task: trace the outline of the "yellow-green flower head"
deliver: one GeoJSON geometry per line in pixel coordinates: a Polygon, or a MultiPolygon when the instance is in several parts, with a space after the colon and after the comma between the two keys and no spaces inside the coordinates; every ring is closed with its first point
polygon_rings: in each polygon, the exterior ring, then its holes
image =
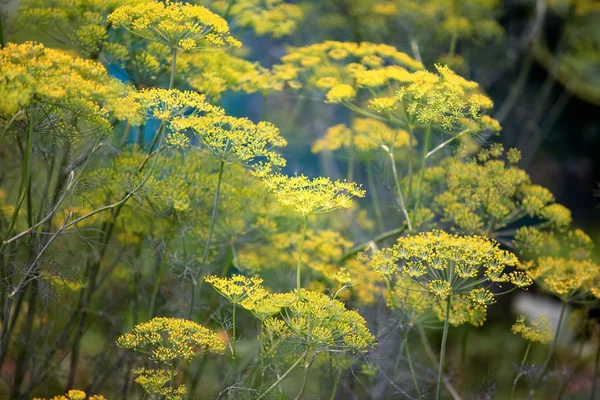
{"type": "Polygon", "coordinates": [[[118,8],[108,16],[108,20],[116,27],[122,27],[133,33],[147,40],[161,43],[175,49],[186,51],[196,51],[211,47],[238,47],[242,44],[230,35],[227,21],[213,12],[202,6],[185,3],[167,1],[166,3],[152,1],[134,5],[125,5],[118,8]]]}
{"type": "Polygon", "coordinates": [[[179,57],[177,71],[184,70],[187,82],[192,88],[205,95],[212,100],[218,100],[223,93],[229,90],[251,94],[256,92],[263,93],[281,89],[282,83],[274,77],[272,73],[257,62],[251,62],[224,52],[202,52],[198,53],[186,53],[179,57]]]}
{"type": "Polygon", "coordinates": [[[106,109],[100,107],[120,95],[119,92],[126,91],[123,85],[108,75],[104,67],[99,63],[74,56],[64,51],[47,48],[40,44],[27,42],[23,44],[9,43],[0,50],[0,94],[4,100],[0,104],[0,119],[10,120],[20,110],[39,104],[43,104],[61,109],[65,112],[79,113],[100,125],[106,118],[106,109]]]}
{"type": "Polygon", "coordinates": [[[200,141],[199,147],[201,151],[216,159],[228,163],[249,165],[253,162],[257,174],[262,176],[271,170],[271,166],[278,167],[284,167],[287,161],[280,155],[272,150],[277,147],[283,147],[287,145],[286,140],[280,136],[278,129],[271,122],[260,122],[256,124],[246,118],[240,118],[214,113],[203,116],[183,116],[172,120],[171,127],[176,131],[191,131],[200,141]],[[265,160],[256,162],[260,158],[265,160]]]}
{"type": "Polygon", "coordinates": [[[295,176],[291,177],[280,174],[271,174],[264,177],[264,181],[270,191],[274,193],[278,201],[283,205],[292,209],[299,214],[305,216],[323,213],[338,209],[348,208],[352,207],[352,197],[365,197],[365,192],[357,184],[340,180],[332,181],[326,177],[319,177],[311,179],[303,175],[295,176]]]}
{"type": "MultiPolygon", "coordinates": [[[[491,99],[480,93],[478,84],[461,77],[446,66],[436,65],[437,73],[426,71],[418,71],[413,74],[410,83],[403,87],[397,92],[396,97],[399,102],[404,101],[409,118],[413,118],[422,124],[431,124],[444,130],[475,129],[475,131],[484,129],[479,122],[481,118],[481,112],[494,107],[491,99]]],[[[487,127],[493,125],[487,120],[483,120],[487,127]]]]}
{"type": "Polygon", "coordinates": [[[451,296],[457,301],[465,301],[475,306],[485,306],[494,302],[495,294],[486,288],[481,287],[487,281],[487,285],[511,282],[517,287],[525,288],[532,282],[520,273],[507,274],[504,270],[508,266],[513,267],[518,265],[518,260],[513,254],[499,248],[499,243],[480,236],[462,236],[449,234],[443,231],[432,231],[399,238],[395,246],[373,252],[370,258],[363,255],[362,259],[367,261],[374,270],[394,281],[411,280],[420,286],[421,290],[441,299],[451,296]]]}
{"type": "Polygon", "coordinates": [[[315,141],[312,147],[312,152],[317,153],[325,150],[330,151],[334,151],[343,148],[352,148],[361,152],[367,152],[379,149],[383,144],[389,148],[395,148],[410,147],[414,142],[410,137],[408,132],[402,129],[393,129],[384,122],[369,118],[355,118],[352,122],[352,128],[348,127],[344,124],[335,125],[327,130],[324,137],[315,141]]]}
{"type": "Polygon", "coordinates": [[[299,5],[287,3],[283,0],[237,0],[233,3],[227,0],[218,0],[211,3],[210,7],[221,14],[228,12],[236,26],[252,28],[257,35],[270,35],[277,38],[291,34],[296,30],[298,23],[303,19],[303,13],[302,9],[299,5]]]}
{"type": "Polygon", "coordinates": [[[278,328],[285,333],[284,340],[305,346],[311,351],[316,353],[323,352],[365,352],[375,344],[375,338],[369,331],[363,317],[356,311],[347,309],[341,301],[334,300],[324,294],[303,289],[300,301],[294,292],[290,293],[286,296],[287,304],[281,304],[287,310],[272,318],[283,320],[285,328],[278,328]]]}
{"type": "Polygon", "coordinates": [[[216,291],[236,305],[249,296],[256,295],[257,290],[262,296],[264,293],[261,285],[263,280],[255,277],[247,278],[241,275],[234,275],[230,278],[223,278],[213,275],[209,275],[204,278],[205,282],[211,284],[216,291]]]}
{"type": "Polygon", "coordinates": [[[541,257],[534,262],[527,263],[523,267],[528,276],[545,290],[557,296],[566,301],[576,301],[590,299],[588,298],[600,299],[600,292],[598,289],[600,282],[600,266],[590,260],[582,260],[565,258],[547,257],[541,257]]]}
{"type": "Polygon", "coordinates": [[[119,119],[128,120],[131,125],[141,125],[147,118],[157,119],[163,121],[170,122],[175,118],[185,115],[191,118],[198,114],[213,114],[220,115],[224,113],[223,109],[208,103],[204,95],[190,91],[180,91],[176,89],[165,89],[153,88],[134,92],[120,100],[120,106],[115,115],[119,119]]]}
{"type": "Polygon", "coordinates": [[[132,5],[140,3],[145,0],[21,0],[20,4],[19,17],[23,25],[29,27],[33,26],[51,33],[53,37],[57,37],[73,45],[86,54],[95,54],[104,46],[108,36],[107,31],[106,16],[119,6],[127,4],[132,5]]]}
{"type": "Polygon", "coordinates": [[[422,64],[391,46],[365,42],[361,43],[326,41],[321,43],[298,48],[293,48],[281,59],[282,63],[274,67],[274,74],[293,88],[298,88],[303,86],[323,92],[328,102],[337,103],[351,102],[360,88],[368,88],[383,87],[387,83],[401,82],[412,79],[409,70],[417,70],[423,68],[422,64]]]}
{"type": "MultiPolygon", "coordinates": [[[[105,396],[99,395],[92,395],[88,397],[84,391],[78,390],[69,390],[65,395],[55,396],[48,400],[106,400],[105,396]]],[[[33,400],[45,400],[47,399],[41,398],[33,398],[33,400]]]]}
{"type": "Polygon", "coordinates": [[[528,341],[544,344],[551,342],[554,337],[552,329],[547,315],[541,314],[536,321],[532,321],[529,326],[525,324],[525,316],[519,316],[512,328],[512,333],[519,335],[528,341]]]}
{"type": "Polygon", "coordinates": [[[119,337],[117,343],[120,347],[142,351],[150,351],[152,359],[160,363],[171,364],[180,359],[189,361],[199,354],[207,352],[222,353],[225,348],[224,342],[212,331],[192,321],[175,318],[156,317],[147,322],[136,325],[132,331],[119,337]]]}
{"type": "MultiPolygon", "coordinates": [[[[364,304],[373,304],[378,296],[382,296],[385,290],[382,279],[376,272],[369,268],[365,264],[353,259],[345,260],[346,270],[340,269],[338,265],[340,258],[354,246],[353,242],[343,237],[339,232],[332,230],[317,230],[307,229],[303,246],[302,265],[307,267],[308,277],[312,279],[310,286],[311,290],[318,291],[317,284],[323,292],[335,292],[340,284],[348,286],[336,297],[346,300],[350,297],[364,304]]],[[[266,271],[291,271],[297,267],[298,245],[301,233],[296,230],[292,231],[287,230],[270,235],[262,242],[251,242],[238,249],[236,268],[256,274],[266,271]]]]}
{"type": "Polygon", "coordinates": [[[135,381],[142,386],[145,391],[152,396],[157,395],[162,396],[168,400],[183,400],[185,395],[187,392],[185,385],[175,386],[172,381],[174,380],[177,374],[174,370],[139,368],[132,371],[137,375],[138,375],[135,381]]]}
{"type": "MultiPolygon", "coordinates": [[[[482,326],[485,322],[487,318],[487,305],[478,304],[471,301],[467,295],[456,295],[451,305],[449,316],[449,323],[454,326],[459,326],[463,324],[468,323],[476,327],[482,326]]],[[[445,320],[446,314],[446,302],[441,299],[436,298],[431,307],[432,307],[438,323],[445,320]]]]}
{"type": "MultiPolygon", "coordinates": [[[[525,171],[500,159],[504,153],[502,146],[496,144],[485,150],[480,151],[476,157],[466,158],[458,156],[443,160],[439,166],[424,170],[422,194],[425,204],[429,204],[435,215],[444,222],[450,224],[452,230],[467,234],[476,234],[493,236],[497,232],[518,221],[530,216],[541,220],[540,229],[566,230],[571,223],[571,213],[567,208],[554,202],[554,198],[548,190],[538,185],[534,185],[525,171]]],[[[507,157],[514,161],[518,160],[518,154],[509,150],[507,157]]],[[[404,184],[409,186],[409,181],[405,179],[404,184]]]]}

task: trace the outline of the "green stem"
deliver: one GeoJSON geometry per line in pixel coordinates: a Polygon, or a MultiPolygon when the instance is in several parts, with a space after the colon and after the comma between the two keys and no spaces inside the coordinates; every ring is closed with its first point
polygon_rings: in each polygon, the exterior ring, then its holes
{"type": "Polygon", "coordinates": [[[232,361],[235,368],[236,360],[236,307],[236,303],[233,303],[232,322],[232,342],[231,346],[232,352],[232,361]]]}
{"type": "Polygon", "coordinates": [[[297,282],[297,297],[299,301],[302,299],[301,293],[301,271],[302,261],[303,249],[306,232],[307,225],[308,221],[308,216],[304,216],[302,234],[300,240],[298,252],[297,271],[296,284],[297,282]]]}
{"type": "Polygon", "coordinates": [[[329,400],[335,400],[335,399],[337,392],[337,388],[338,388],[342,373],[342,368],[337,367],[337,373],[335,379],[333,387],[329,400]]]}
{"type": "Polygon", "coordinates": [[[307,353],[305,352],[284,374],[279,377],[277,381],[273,383],[270,387],[257,398],[257,400],[263,399],[266,395],[289,375],[304,359],[307,353]]]}
{"type": "Polygon", "coordinates": [[[416,217],[417,211],[419,206],[421,191],[421,187],[427,160],[431,137],[431,123],[427,128],[425,132],[425,137],[423,149],[423,156],[417,184],[417,189],[415,199],[415,204],[413,218],[416,217]]]}
{"type": "Polygon", "coordinates": [[[191,319],[193,313],[196,294],[196,288],[199,283],[200,276],[206,263],[213,234],[218,208],[223,172],[225,163],[222,160],[220,163],[217,183],[214,201],[212,211],[208,234],[199,268],[192,281],[192,290],[189,310],[188,311],[188,319],[191,319]]]}
{"type": "Polygon", "coordinates": [[[593,377],[592,382],[592,386],[589,399],[592,400],[596,399],[596,395],[598,383],[599,374],[600,370],[600,335],[598,335],[598,342],[595,359],[594,364],[593,377]]]}
{"type": "Polygon", "coordinates": [[[304,374],[302,384],[300,390],[297,395],[296,394],[295,400],[300,400],[304,393],[306,386],[308,376],[309,372],[309,365],[306,365],[304,370],[304,374]]]}
{"type": "Polygon", "coordinates": [[[395,186],[397,191],[398,199],[400,206],[406,220],[409,231],[412,231],[412,226],[403,195],[398,177],[395,160],[393,153],[390,149],[386,148],[385,149],[387,152],[390,159],[394,181],[395,186]]]}
{"type": "Polygon", "coordinates": [[[557,326],[555,332],[554,336],[549,353],[544,364],[539,377],[538,378],[534,387],[534,389],[538,387],[542,380],[546,372],[552,358],[554,354],[560,331],[562,323],[565,313],[567,305],[567,302],[563,301],[557,326]]]}
{"type": "Polygon", "coordinates": [[[412,381],[418,396],[418,398],[421,398],[421,394],[419,388],[419,387],[414,369],[410,353],[408,342],[408,331],[409,330],[405,331],[405,349],[409,367],[411,374],[412,381]]]}
{"type": "Polygon", "coordinates": [[[446,307],[446,311],[444,323],[444,327],[441,346],[440,352],[440,356],[438,368],[438,376],[436,392],[436,400],[439,400],[441,395],[441,390],[443,378],[443,374],[446,352],[446,347],[448,334],[449,324],[449,318],[451,303],[451,296],[447,296],[446,307]]]}
{"type": "Polygon", "coordinates": [[[379,231],[382,231],[385,227],[383,220],[381,209],[379,203],[379,198],[377,192],[376,186],[371,168],[367,164],[366,168],[368,187],[369,185],[369,193],[371,197],[372,204],[375,214],[377,226],[379,231]]]}
{"type": "Polygon", "coordinates": [[[531,342],[529,342],[520,365],[519,367],[519,371],[514,380],[513,383],[510,396],[509,399],[512,399],[513,396],[518,382],[521,377],[523,374],[522,372],[529,352],[531,347],[531,342]]]}
{"type": "Polygon", "coordinates": [[[176,69],[177,49],[173,47],[172,52],[171,72],[170,74],[169,85],[168,90],[173,89],[175,76],[176,69]]]}

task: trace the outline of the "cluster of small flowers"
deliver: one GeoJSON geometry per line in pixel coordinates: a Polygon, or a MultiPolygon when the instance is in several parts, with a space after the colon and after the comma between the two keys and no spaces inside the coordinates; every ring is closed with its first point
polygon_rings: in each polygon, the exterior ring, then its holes
{"type": "Polygon", "coordinates": [[[396,148],[409,147],[415,144],[406,130],[402,129],[392,129],[386,123],[370,118],[356,118],[352,120],[351,128],[343,124],[338,124],[327,129],[323,138],[314,142],[312,148],[312,153],[318,153],[325,150],[330,151],[334,151],[343,148],[350,148],[360,152],[364,153],[378,149],[383,145],[389,148],[396,148]]]}
{"type": "Polygon", "coordinates": [[[365,197],[365,192],[357,184],[340,180],[336,181],[332,181],[328,178],[324,177],[319,177],[311,179],[303,175],[290,177],[280,174],[273,174],[265,176],[264,181],[271,192],[273,192],[280,203],[285,206],[291,208],[300,215],[305,216],[328,212],[335,209],[350,208],[352,205],[352,197],[365,197]]]}
{"type": "Polygon", "coordinates": [[[227,46],[240,47],[241,43],[230,35],[228,25],[226,20],[202,6],[194,5],[188,3],[172,2],[148,2],[132,5],[125,5],[118,8],[108,16],[108,21],[116,27],[122,27],[143,38],[161,43],[175,49],[186,51],[196,50],[212,46],[222,47],[227,46]]]}

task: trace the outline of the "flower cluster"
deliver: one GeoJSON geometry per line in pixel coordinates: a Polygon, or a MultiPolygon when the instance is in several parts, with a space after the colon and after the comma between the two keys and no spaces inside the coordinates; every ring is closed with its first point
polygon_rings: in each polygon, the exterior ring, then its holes
{"type": "Polygon", "coordinates": [[[569,258],[541,257],[534,262],[524,263],[523,268],[527,274],[541,287],[545,290],[559,297],[565,301],[572,301],[585,300],[590,298],[600,299],[600,266],[590,260],[581,260],[569,258]]]}
{"type": "Polygon", "coordinates": [[[319,177],[311,179],[303,175],[290,177],[280,174],[272,174],[267,176],[263,179],[270,191],[274,193],[278,201],[283,205],[291,208],[296,212],[304,216],[328,212],[337,209],[350,208],[352,205],[352,197],[365,197],[365,192],[357,184],[340,180],[336,181],[332,181],[328,178],[324,177],[319,177]]]}
{"type": "Polygon", "coordinates": [[[294,32],[303,16],[302,8],[298,5],[289,3],[282,0],[238,0],[232,3],[226,0],[216,0],[211,3],[211,7],[223,15],[226,13],[232,17],[234,23],[241,27],[250,27],[258,35],[264,35],[269,34],[276,38],[288,35],[294,32]]]}
{"type": "Polygon", "coordinates": [[[204,278],[205,282],[209,283],[218,293],[229,300],[232,304],[238,304],[248,297],[257,296],[257,292],[263,290],[261,285],[263,281],[262,279],[253,277],[247,278],[241,275],[234,275],[230,278],[223,278],[213,275],[209,275],[204,278]]]}
{"type": "Polygon", "coordinates": [[[210,281],[220,293],[230,292],[235,294],[243,293],[243,300],[239,304],[244,308],[250,311],[263,322],[263,328],[271,339],[276,337],[283,340],[303,347],[313,353],[328,352],[365,351],[374,345],[375,339],[366,326],[366,320],[355,311],[346,309],[343,303],[333,299],[323,294],[302,289],[302,296],[299,300],[295,292],[283,293],[270,293],[260,286],[260,279],[230,278],[210,278],[210,281]]]}
{"type": "Polygon", "coordinates": [[[110,130],[105,108],[101,108],[102,104],[111,111],[109,104],[123,92],[127,92],[123,85],[109,77],[104,67],[96,62],[79,58],[60,50],[51,49],[32,42],[21,44],[9,43],[0,50],[0,94],[4,100],[0,105],[0,119],[9,120],[21,110],[34,105],[44,105],[48,107],[47,113],[54,112],[64,122],[55,122],[56,126],[68,129],[73,115],[77,115],[90,125],[101,131],[106,132],[110,130]]]}
{"type": "MultiPolygon", "coordinates": [[[[55,396],[48,400],[106,400],[105,396],[99,395],[92,395],[88,397],[84,391],[78,390],[69,390],[65,395],[55,396]]],[[[46,399],[40,398],[35,398],[32,400],[44,400],[46,399]]]]}
{"type": "Polygon", "coordinates": [[[312,153],[318,153],[325,150],[330,151],[334,151],[343,148],[350,148],[363,153],[375,150],[379,148],[383,145],[389,148],[399,148],[411,146],[414,142],[411,138],[408,132],[402,129],[394,129],[385,123],[381,121],[369,118],[354,118],[351,127],[341,124],[330,127],[325,133],[324,137],[314,142],[312,148],[312,153]]]}
{"type": "Polygon", "coordinates": [[[127,120],[132,126],[141,125],[147,118],[151,118],[169,122],[175,118],[185,115],[189,117],[202,113],[221,115],[225,112],[219,107],[212,105],[206,101],[206,97],[202,94],[190,91],[180,91],[176,89],[165,89],[153,88],[134,92],[119,100],[119,106],[115,113],[116,117],[123,120],[127,120]]]}
{"type": "Polygon", "coordinates": [[[422,64],[391,46],[364,42],[360,43],[326,41],[318,44],[293,49],[282,58],[282,64],[274,66],[274,74],[287,83],[292,89],[298,89],[304,85],[325,93],[327,101],[334,103],[352,102],[360,88],[371,88],[384,87],[387,83],[411,81],[411,75],[410,70],[417,70],[423,68],[422,64]]]}
{"type": "Polygon", "coordinates": [[[369,263],[373,269],[397,284],[401,284],[402,280],[398,280],[398,276],[410,279],[420,287],[420,291],[425,292],[443,301],[450,296],[455,299],[454,303],[456,308],[458,303],[465,303],[485,310],[486,306],[495,302],[495,293],[489,290],[490,285],[509,282],[517,287],[526,288],[532,284],[532,280],[522,271],[505,272],[506,266],[513,267],[519,264],[517,259],[512,253],[499,249],[499,244],[481,236],[466,236],[452,235],[442,231],[433,231],[400,238],[395,246],[374,252],[371,256],[361,255],[361,259],[369,263]]]}
{"type": "Polygon", "coordinates": [[[493,104],[492,100],[481,93],[477,83],[463,78],[446,66],[436,65],[437,73],[423,70],[410,74],[404,82],[408,82],[398,90],[394,98],[386,97],[376,97],[370,100],[369,107],[376,111],[391,115],[410,124],[420,124],[427,125],[448,131],[468,130],[473,133],[486,129],[500,131],[499,124],[490,117],[481,115],[482,111],[492,108],[493,104]]]}
{"type": "Polygon", "coordinates": [[[532,321],[530,325],[526,325],[525,320],[525,316],[519,316],[511,329],[513,333],[519,335],[529,342],[537,342],[543,344],[549,343],[553,340],[554,336],[548,317],[544,314],[539,316],[538,321],[532,321]]]}
{"type": "Polygon", "coordinates": [[[251,94],[256,92],[263,93],[275,90],[280,90],[282,85],[269,70],[261,66],[256,62],[251,62],[224,52],[202,52],[198,53],[186,53],[178,58],[177,70],[182,72],[186,76],[186,80],[190,87],[204,94],[212,100],[218,100],[223,93],[229,90],[251,94]]]}
{"type": "Polygon", "coordinates": [[[20,18],[24,24],[40,28],[72,44],[86,54],[97,54],[105,44],[108,36],[106,22],[106,16],[119,6],[126,5],[134,5],[144,0],[98,0],[94,1],[86,0],[25,0],[20,2],[20,18]]]}
{"type": "MultiPolygon", "coordinates": [[[[431,204],[430,211],[442,221],[449,224],[452,230],[468,234],[494,235],[498,231],[517,221],[533,217],[541,221],[539,229],[548,229],[565,230],[571,223],[570,211],[565,207],[554,202],[554,196],[544,187],[533,184],[525,171],[511,164],[518,161],[518,154],[509,150],[506,155],[509,163],[501,159],[504,151],[501,145],[492,145],[489,149],[480,151],[476,157],[465,158],[458,156],[444,160],[437,166],[425,170],[421,192],[426,204],[431,204]]],[[[405,180],[404,185],[410,186],[410,181],[405,180]]]]}
{"type": "MultiPolygon", "coordinates": [[[[353,243],[345,238],[338,232],[331,230],[317,230],[307,229],[303,247],[302,264],[308,268],[310,282],[308,286],[311,290],[323,292],[329,291],[335,292],[339,285],[346,287],[336,296],[345,300],[351,296],[363,304],[373,304],[378,296],[385,296],[385,287],[380,276],[360,262],[354,259],[350,259],[345,262],[346,269],[343,273],[338,264],[341,257],[353,247],[353,243]]],[[[263,243],[252,242],[239,249],[236,264],[237,268],[255,274],[265,271],[290,271],[297,266],[297,245],[300,241],[300,233],[286,231],[270,235],[263,243]]]]}
{"type": "Polygon", "coordinates": [[[126,5],[119,7],[108,16],[108,20],[116,27],[123,27],[134,34],[150,41],[158,42],[175,49],[186,51],[200,50],[209,47],[220,47],[229,46],[238,47],[242,44],[230,35],[226,20],[204,7],[187,3],[173,2],[164,3],[152,1],[134,5],[126,5]]]}
{"type": "Polygon", "coordinates": [[[160,363],[171,364],[177,360],[183,359],[189,361],[199,354],[206,352],[222,353],[224,349],[224,343],[210,330],[192,321],[182,319],[157,317],[147,322],[136,325],[132,331],[119,337],[117,343],[120,347],[137,350],[151,349],[152,359],[160,363]]]}
{"type": "Polygon", "coordinates": [[[230,164],[242,164],[249,165],[255,161],[254,167],[258,175],[263,175],[270,171],[272,166],[279,167],[285,166],[285,159],[279,154],[271,150],[275,147],[285,147],[287,143],[284,138],[280,136],[279,131],[274,125],[268,122],[260,122],[256,124],[246,118],[238,118],[214,113],[203,117],[187,116],[176,118],[171,121],[171,127],[178,132],[190,130],[199,139],[201,151],[218,160],[230,164]],[[263,158],[267,161],[255,162],[257,158],[263,158]]]}
{"type": "Polygon", "coordinates": [[[159,395],[168,400],[182,400],[187,392],[187,388],[183,385],[175,386],[171,385],[171,381],[176,377],[177,373],[171,370],[155,369],[139,368],[132,371],[137,375],[136,382],[141,385],[146,392],[151,395],[159,395]]]}

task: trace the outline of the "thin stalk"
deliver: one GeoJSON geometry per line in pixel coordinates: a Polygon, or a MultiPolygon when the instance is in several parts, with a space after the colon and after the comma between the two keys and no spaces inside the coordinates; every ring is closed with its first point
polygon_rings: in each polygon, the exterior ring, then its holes
{"type": "Polygon", "coordinates": [[[417,393],[419,399],[420,397],[421,399],[421,394],[419,388],[411,357],[408,342],[408,329],[405,333],[405,338],[404,340],[406,344],[405,345],[406,356],[407,358],[413,384],[417,393]]]}
{"type": "Polygon", "coordinates": [[[342,368],[337,368],[337,371],[333,387],[329,400],[335,400],[335,399],[337,392],[342,373],[342,368]]]}
{"type": "Polygon", "coordinates": [[[171,69],[169,83],[169,90],[173,88],[174,84],[175,75],[176,69],[177,49],[173,47],[172,52],[172,56],[171,69]]]}
{"type": "Polygon", "coordinates": [[[188,312],[188,319],[191,319],[193,313],[196,294],[196,287],[199,283],[200,276],[206,263],[213,234],[218,208],[223,172],[225,163],[221,160],[220,164],[216,189],[208,234],[199,268],[192,282],[192,289],[190,305],[188,312]]]}
{"type": "Polygon", "coordinates": [[[377,192],[372,170],[366,165],[367,180],[369,188],[369,193],[371,196],[371,200],[372,204],[375,214],[377,226],[381,232],[384,228],[384,224],[381,209],[379,203],[379,198],[377,192]]]}
{"type": "Polygon", "coordinates": [[[396,187],[398,198],[399,203],[402,211],[406,220],[409,231],[412,231],[412,226],[403,195],[398,177],[395,160],[393,153],[389,148],[385,147],[384,149],[389,154],[391,164],[394,181],[396,187]]]}
{"type": "Polygon", "coordinates": [[[421,191],[421,187],[427,160],[431,138],[431,124],[425,129],[425,136],[423,150],[423,154],[421,166],[417,183],[417,186],[415,200],[414,214],[413,217],[416,217],[417,210],[419,206],[421,191]]]}
{"type": "Polygon", "coordinates": [[[304,216],[302,234],[300,240],[298,252],[297,271],[296,284],[297,282],[297,297],[300,302],[301,298],[301,271],[302,261],[303,249],[308,221],[308,216],[304,216]]]}
{"type": "Polygon", "coordinates": [[[446,352],[446,347],[448,334],[449,324],[449,316],[451,304],[451,296],[447,296],[446,307],[446,311],[444,323],[444,327],[442,339],[438,369],[438,376],[436,392],[436,400],[439,400],[441,395],[441,390],[443,378],[443,374],[446,352]]]}
{"type": "Polygon", "coordinates": [[[236,361],[236,307],[236,303],[233,303],[232,322],[232,339],[231,344],[232,358],[232,362],[235,369],[236,361]]]}
{"type": "Polygon", "coordinates": [[[264,392],[256,399],[258,400],[263,399],[271,390],[277,386],[303,361],[307,353],[305,352],[286,372],[282,375],[264,392]]]}
{"type": "Polygon", "coordinates": [[[296,394],[295,400],[300,400],[304,393],[306,386],[308,376],[309,372],[309,366],[311,365],[305,365],[303,379],[302,384],[300,390],[297,395],[296,394]]]}
{"type": "Polygon", "coordinates": [[[518,382],[520,378],[521,378],[523,374],[522,372],[528,355],[531,347],[532,342],[528,342],[528,344],[525,352],[523,358],[519,367],[519,371],[514,380],[513,383],[509,399],[512,399],[518,382]]]}
{"type": "Polygon", "coordinates": [[[408,227],[404,226],[383,233],[379,235],[371,240],[359,244],[355,246],[347,253],[341,257],[338,261],[339,265],[340,264],[362,251],[369,245],[378,243],[395,236],[402,234],[408,227]]]}
{"type": "Polygon", "coordinates": [[[551,360],[554,354],[562,323],[567,306],[567,302],[563,300],[559,318],[550,350],[541,371],[539,376],[536,381],[534,385],[531,389],[529,393],[529,398],[533,397],[533,394],[540,384],[547,370],[551,360]]]}
{"type": "Polygon", "coordinates": [[[594,366],[594,370],[592,380],[592,386],[589,399],[592,400],[596,399],[596,395],[598,383],[598,377],[600,370],[600,335],[598,335],[598,342],[595,359],[594,366]]]}

